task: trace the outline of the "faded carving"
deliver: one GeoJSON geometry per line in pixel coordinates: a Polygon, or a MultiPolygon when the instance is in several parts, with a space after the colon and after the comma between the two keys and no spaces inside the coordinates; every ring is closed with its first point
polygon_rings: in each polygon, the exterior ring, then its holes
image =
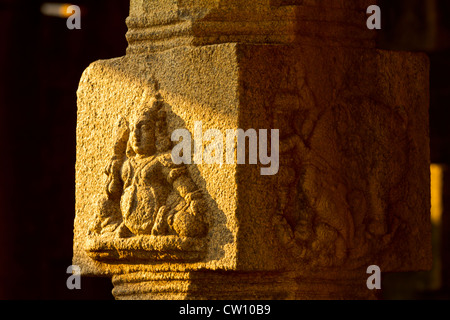
{"type": "MultiPolygon", "coordinates": [[[[281,82],[273,108],[274,127],[280,129],[280,167],[276,183],[276,191],[278,202],[277,212],[274,216],[275,231],[282,244],[293,258],[307,262],[310,267],[318,266],[325,267],[346,264],[351,254],[354,261],[359,260],[372,246],[375,241],[378,247],[389,243],[396,229],[396,224],[388,226],[386,205],[381,199],[378,193],[384,178],[369,172],[357,172],[361,164],[346,163],[347,159],[352,159],[358,155],[367,153],[370,148],[364,149],[355,134],[350,135],[351,144],[346,140],[330,145],[330,150],[324,154],[318,154],[311,146],[313,136],[320,137],[320,141],[334,141],[331,124],[336,124],[336,112],[343,110],[342,106],[336,106],[334,111],[318,106],[301,70],[296,70],[297,78],[281,82]],[[348,150],[347,144],[355,150],[348,150]],[[368,190],[367,194],[358,190],[368,190]],[[351,250],[357,246],[358,252],[351,250]]],[[[337,125],[348,126],[345,121],[337,121],[337,125]]],[[[367,166],[372,168],[381,165],[374,163],[367,166]]],[[[345,136],[346,132],[339,132],[339,136],[345,136]]]]}
{"type": "Polygon", "coordinates": [[[201,192],[190,177],[187,168],[184,164],[174,164],[171,158],[171,142],[167,132],[166,113],[163,107],[164,103],[159,94],[151,100],[151,106],[135,112],[128,121],[121,119],[118,125],[116,142],[114,146],[113,155],[105,171],[107,178],[105,194],[98,202],[98,208],[91,231],[96,235],[106,239],[125,239],[142,236],[149,236],[148,239],[158,239],[166,237],[185,238],[204,238],[208,230],[205,218],[206,205],[201,192]]]}
{"type": "Polygon", "coordinates": [[[312,151],[298,133],[294,132],[280,142],[280,159],[282,155],[286,160],[284,164],[283,174],[278,177],[278,185],[284,185],[280,190],[280,196],[278,224],[281,238],[294,257],[311,262],[311,266],[329,266],[342,263],[346,257],[347,250],[354,234],[353,218],[350,212],[345,210],[347,206],[338,189],[345,189],[345,185],[338,182],[339,180],[332,176],[325,182],[323,172],[330,172],[325,162],[320,163],[320,159],[312,157],[312,151]]]}

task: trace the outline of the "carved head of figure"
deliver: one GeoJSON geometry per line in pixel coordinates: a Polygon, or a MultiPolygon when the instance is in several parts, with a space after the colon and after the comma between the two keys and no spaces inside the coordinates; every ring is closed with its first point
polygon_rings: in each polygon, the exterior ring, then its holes
{"type": "Polygon", "coordinates": [[[157,153],[168,151],[170,148],[170,139],[168,138],[166,120],[166,114],[163,109],[162,111],[163,101],[159,94],[156,97],[152,98],[150,107],[146,107],[135,112],[130,119],[129,126],[130,131],[127,149],[127,156],[132,157],[136,156],[143,157],[151,156],[157,153]]]}

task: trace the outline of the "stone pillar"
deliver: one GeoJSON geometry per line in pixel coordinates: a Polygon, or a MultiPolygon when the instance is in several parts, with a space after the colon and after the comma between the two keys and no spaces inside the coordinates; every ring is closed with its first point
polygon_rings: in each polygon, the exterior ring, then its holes
{"type": "Polygon", "coordinates": [[[330,2],[285,0],[132,0],[127,25],[129,46],[125,57],[94,62],[83,74],[78,91],[78,106],[74,264],[79,265],[83,274],[112,277],[116,299],[370,299],[379,297],[379,291],[366,288],[367,268],[377,264],[383,273],[429,269],[431,260],[428,113],[428,60],[423,54],[376,50],[376,32],[366,29],[366,8],[375,1],[330,2]],[[256,139],[263,142],[261,129],[279,130],[279,150],[274,130],[267,150],[279,155],[279,165],[262,163],[261,154],[255,163],[249,158],[256,153],[248,142],[245,164],[225,161],[226,132],[230,129],[256,130],[256,139]],[[177,164],[170,153],[179,142],[170,140],[175,129],[186,129],[193,138],[190,163],[177,164]],[[219,163],[207,163],[204,159],[208,154],[219,163]],[[271,165],[274,171],[262,174],[271,165]]]}

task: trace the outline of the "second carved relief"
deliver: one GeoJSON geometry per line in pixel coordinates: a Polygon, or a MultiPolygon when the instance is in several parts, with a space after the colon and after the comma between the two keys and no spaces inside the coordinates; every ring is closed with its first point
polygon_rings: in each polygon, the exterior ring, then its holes
{"type": "MultiPolygon", "coordinates": [[[[277,177],[275,191],[278,205],[273,217],[274,233],[289,256],[297,261],[304,261],[307,267],[329,267],[346,264],[357,266],[368,251],[375,247],[380,248],[389,244],[395,233],[398,223],[394,215],[389,217],[389,197],[380,195],[383,185],[393,189],[401,187],[402,177],[389,177],[389,165],[381,157],[396,151],[385,150],[389,142],[374,140],[371,136],[371,130],[382,130],[385,121],[378,121],[372,114],[361,114],[359,118],[367,117],[366,123],[371,124],[371,128],[361,128],[355,122],[355,114],[348,118],[342,118],[345,113],[371,109],[375,112],[382,112],[387,119],[394,113],[387,106],[374,102],[369,98],[348,97],[347,93],[353,91],[346,87],[352,81],[346,81],[334,100],[327,105],[319,105],[302,66],[297,70],[281,72],[286,75],[293,74],[285,81],[279,81],[276,96],[273,102],[273,116],[274,126],[280,129],[280,169],[277,177]],[[354,159],[365,158],[373,160],[367,162],[361,161],[355,163],[354,159]],[[359,128],[342,132],[343,128],[359,128]],[[366,140],[365,144],[361,144],[361,139],[366,140]]],[[[407,132],[400,127],[391,139],[407,139],[407,132]]],[[[380,132],[376,137],[384,137],[380,132]]],[[[390,128],[384,132],[393,132],[390,128]]],[[[395,164],[401,168],[403,164],[395,164]]]]}

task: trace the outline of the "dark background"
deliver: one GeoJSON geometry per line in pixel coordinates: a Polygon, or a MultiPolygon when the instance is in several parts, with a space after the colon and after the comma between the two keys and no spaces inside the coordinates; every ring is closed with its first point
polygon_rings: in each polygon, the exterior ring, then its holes
{"type": "MultiPolygon", "coordinates": [[[[76,90],[83,71],[92,61],[124,55],[127,44],[125,38],[129,0],[72,1],[82,7],[81,30],[67,30],[66,19],[43,16],[40,11],[41,0],[0,0],[0,234],[0,299],[112,299],[110,279],[94,278],[82,278],[82,290],[68,290],[66,286],[66,269],[71,264],[75,193],[76,90]]],[[[450,164],[450,131],[449,118],[450,80],[450,0],[382,0],[380,4],[382,11],[382,28],[378,47],[393,50],[425,51],[431,58],[431,103],[430,114],[431,158],[434,163],[450,164]]],[[[449,219],[450,211],[444,212],[442,239],[437,239],[443,260],[442,285],[440,290],[429,291],[422,280],[427,274],[390,275],[384,280],[385,298],[429,299],[449,298],[450,278],[450,226],[449,219]]],[[[446,191],[449,195],[450,180],[447,173],[446,191]]]]}
{"type": "Polygon", "coordinates": [[[73,1],[82,8],[81,30],[69,30],[66,26],[66,19],[45,16],[40,13],[41,1],[32,0],[26,1],[0,0],[0,169],[0,244],[0,299],[70,299],[74,298],[93,299],[112,299],[110,279],[82,278],[82,290],[68,290],[66,286],[66,270],[71,264],[75,196],[76,122],[76,92],[81,75],[92,61],[125,55],[126,44],[125,34],[127,30],[125,22],[129,9],[129,0],[117,0],[73,1]]]}

